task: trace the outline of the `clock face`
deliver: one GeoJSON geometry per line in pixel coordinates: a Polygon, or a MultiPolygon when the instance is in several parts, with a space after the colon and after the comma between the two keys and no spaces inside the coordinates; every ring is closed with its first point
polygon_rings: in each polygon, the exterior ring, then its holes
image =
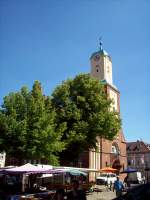
{"type": "Polygon", "coordinates": [[[97,54],[94,58],[95,61],[98,61],[100,58],[99,54],[98,56],[97,54]]]}

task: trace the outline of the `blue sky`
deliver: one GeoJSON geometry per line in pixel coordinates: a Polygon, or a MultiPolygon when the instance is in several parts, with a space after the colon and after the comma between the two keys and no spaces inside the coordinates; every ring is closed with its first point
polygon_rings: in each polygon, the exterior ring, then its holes
{"type": "Polygon", "coordinates": [[[90,65],[89,58],[92,53],[98,49],[98,40],[101,35],[103,38],[103,48],[111,55],[113,64],[113,77],[114,83],[121,92],[121,114],[124,133],[127,141],[134,141],[138,139],[142,139],[146,142],[150,142],[150,47],[150,0],[76,0],[1,0],[0,3],[0,94],[0,102],[2,105],[3,97],[10,92],[17,91],[24,85],[30,88],[35,80],[39,80],[42,84],[45,95],[50,95],[55,87],[68,77],[72,78],[79,73],[86,73],[90,72],[90,65]]]}

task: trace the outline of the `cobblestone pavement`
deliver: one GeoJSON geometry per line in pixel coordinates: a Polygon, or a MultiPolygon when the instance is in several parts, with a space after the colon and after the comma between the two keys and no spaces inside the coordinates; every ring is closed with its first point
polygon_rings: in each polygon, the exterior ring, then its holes
{"type": "Polygon", "coordinates": [[[87,195],[87,200],[111,200],[116,197],[115,192],[111,191],[104,186],[98,186],[96,187],[98,191],[99,192],[93,192],[87,195]]]}

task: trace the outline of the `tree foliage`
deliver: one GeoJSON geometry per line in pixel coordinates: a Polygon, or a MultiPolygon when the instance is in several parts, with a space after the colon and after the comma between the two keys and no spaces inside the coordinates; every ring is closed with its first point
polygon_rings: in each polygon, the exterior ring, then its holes
{"type": "Polygon", "coordinates": [[[55,89],[52,95],[52,104],[55,109],[57,114],[56,119],[57,117],[57,124],[65,124],[66,128],[63,132],[62,140],[66,143],[66,149],[61,156],[67,158],[68,160],[72,160],[76,158],[81,152],[90,148],[96,147],[97,137],[103,137],[112,140],[119,130],[121,125],[121,121],[118,113],[110,110],[111,100],[107,96],[105,92],[104,87],[100,82],[90,77],[91,76],[86,74],[82,74],[75,77],[74,79],[65,81],[59,86],[55,89]]]}
{"type": "Polygon", "coordinates": [[[61,140],[63,126],[58,126],[56,131],[55,116],[56,114],[54,110],[51,105],[51,100],[49,97],[45,97],[42,92],[41,84],[36,80],[31,91],[24,87],[19,92],[15,93],[11,93],[4,98],[4,102],[0,111],[0,151],[6,151],[7,155],[21,159],[36,159],[40,160],[41,159],[48,160],[52,164],[58,164],[58,153],[64,149],[64,144],[61,140]]]}
{"type": "Polygon", "coordinates": [[[9,94],[8,96],[4,97],[4,101],[1,109],[0,110],[0,151],[5,151],[9,156],[26,159],[46,159],[52,164],[58,164],[59,156],[63,159],[65,157],[69,161],[75,160],[81,152],[96,147],[97,137],[103,137],[112,140],[119,130],[121,126],[121,122],[119,114],[110,110],[111,100],[107,97],[104,86],[98,81],[90,77],[90,75],[85,74],[81,74],[70,80],[65,81],[55,89],[51,97],[44,96],[42,91],[41,84],[36,80],[31,91],[24,87],[18,92],[9,94]]]}

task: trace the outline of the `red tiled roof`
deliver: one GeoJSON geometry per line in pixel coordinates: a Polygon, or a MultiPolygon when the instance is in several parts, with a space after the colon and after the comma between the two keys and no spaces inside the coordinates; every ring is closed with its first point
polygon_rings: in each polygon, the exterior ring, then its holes
{"type": "Polygon", "coordinates": [[[150,152],[150,150],[149,145],[146,144],[142,141],[138,141],[138,140],[135,142],[127,142],[127,152],[133,151],[136,152],[150,152]]]}

